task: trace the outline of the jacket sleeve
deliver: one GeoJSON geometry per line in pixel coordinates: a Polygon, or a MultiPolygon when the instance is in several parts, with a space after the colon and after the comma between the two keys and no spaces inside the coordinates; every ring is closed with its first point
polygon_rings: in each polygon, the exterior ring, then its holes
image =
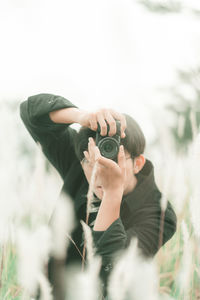
{"type": "Polygon", "coordinates": [[[102,259],[102,264],[100,272],[100,277],[102,281],[104,293],[106,293],[109,275],[113,267],[114,262],[114,258],[116,260],[121,251],[121,250],[125,248],[127,239],[127,235],[122,222],[121,218],[120,217],[114,221],[105,231],[96,231],[92,229],[92,234],[95,250],[95,254],[99,255],[102,259]]]}
{"type": "Polygon", "coordinates": [[[73,138],[76,133],[76,131],[68,126],[71,124],[58,124],[52,121],[49,116],[50,112],[64,108],[75,107],[70,101],[60,96],[49,94],[39,94],[30,97],[25,101],[20,104],[20,115],[27,129],[35,142],[39,142],[41,144],[43,152],[47,158],[58,171],[62,178],[64,178],[67,171],[70,167],[71,162],[75,159],[75,155],[73,142],[73,138]]]}
{"type": "MultiPolygon", "coordinates": [[[[133,222],[132,226],[125,230],[124,226],[120,217],[112,223],[106,231],[96,231],[92,230],[92,234],[95,248],[97,250],[94,252],[102,257],[102,265],[101,269],[100,274],[105,290],[107,289],[109,275],[113,267],[114,259],[117,260],[124,249],[128,247],[132,238],[135,237],[138,239],[138,246],[145,257],[153,257],[159,249],[159,244],[160,224],[161,218],[160,209],[153,207],[147,207],[149,208],[137,212],[135,215],[135,222],[133,222]]],[[[172,237],[176,230],[176,216],[172,207],[168,201],[168,205],[165,213],[164,224],[164,230],[163,234],[162,245],[168,241],[172,237]]]]}

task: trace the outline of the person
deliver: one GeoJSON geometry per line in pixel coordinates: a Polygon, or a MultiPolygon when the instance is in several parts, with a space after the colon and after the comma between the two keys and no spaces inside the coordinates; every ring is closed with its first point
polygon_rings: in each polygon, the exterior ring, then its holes
{"type": "MultiPolygon", "coordinates": [[[[138,241],[138,247],[145,258],[153,257],[159,249],[163,245],[173,236],[176,230],[176,215],[169,200],[162,221],[161,204],[162,195],[156,184],[154,176],[154,168],[152,162],[144,156],[145,144],[145,137],[140,127],[134,119],[128,115],[120,113],[112,109],[100,109],[94,112],[90,112],[80,109],[64,97],[51,94],[39,94],[31,96],[20,104],[20,115],[26,127],[33,139],[41,144],[43,152],[51,164],[56,168],[63,180],[63,186],[61,191],[69,195],[73,200],[76,219],[79,221],[71,236],[75,244],[71,242],[67,250],[65,265],[82,262],[81,254],[84,246],[83,237],[83,230],[80,220],[86,221],[87,194],[94,166],[96,164],[96,171],[93,186],[93,208],[90,213],[88,225],[90,226],[95,248],[95,254],[100,255],[102,259],[100,274],[103,286],[103,293],[106,297],[109,277],[113,267],[115,255],[129,246],[132,238],[136,237],[138,241]],[[99,122],[101,136],[107,135],[112,136],[116,133],[116,120],[120,121],[120,130],[121,138],[117,161],[102,156],[95,142],[97,127],[99,122]],[[78,132],[69,126],[74,123],[78,123],[82,126],[78,132]],[[159,228],[163,220],[163,229],[159,228]]],[[[51,258],[49,262],[49,278],[53,288],[53,293],[56,300],[64,299],[65,295],[61,291],[59,285],[61,280],[57,276],[57,271],[64,263],[51,258]]]]}

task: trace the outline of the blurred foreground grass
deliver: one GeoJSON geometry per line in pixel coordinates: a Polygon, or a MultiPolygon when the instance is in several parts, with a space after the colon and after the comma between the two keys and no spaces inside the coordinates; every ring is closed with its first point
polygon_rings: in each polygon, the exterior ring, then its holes
{"type": "MultiPolygon", "coordinates": [[[[20,285],[18,263],[20,258],[26,253],[28,257],[25,261],[26,270],[25,275],[29,274],[27,270],[31,273],[34,262],[34,258],[42,252],[43,258],[39,257],[37,262],[44,262],[48,255],[48,235],[47,224],[58,195],[59,187],[56,177],[51,177],[45,168],[44,157],[40,155],[35,159],[33,152],[30,158],[30,152],[33,146],[30,145],[30,138],[27,133],[27,141],[23,144],[29,155],[19,152],[18,148],[23,148],[18,144],[20,138],[13,139],[13,134],[8,135],[2,131],[2,140],[7,140],[7,144],[12,145],[8,148],[4,143],[1,148],[5,156],[2,160],[2,176],[0,180],[4,194],[0,202],[1,221],[0,242],[0,300],[31,300],[20,285]],[[12,226],[16,229],[15,233],[20,233],[22,229],[22,246],[27,243],[29,248],[17,248],[18,235],[10,237],[5,226],[12,219],[12,226]],[[2,237],[7,235],[6,243],[2,237]],[[24,250],[20,253],[19,249],[24,250]],[[28,228],[27,232],[23,230],[28,228]]],[[[200,202],[199,174],[200,164],[200,137],[198,135],[192,156],[187,150],[183,157],[176,153],[164,131],[158,131],[158,139],[160,143],[155,145],[157,151],[152,161],[157,163],[158,174],[155,178],[161,191],[166,193],[176,212],[178,220],[176,234],[160,250],[154,260],[157,267],[159,282],[158,290],[159,294],[159,300],[193,300],[200,299],[200,202]],[[196,198],[196,203],[192,198],[196,198]]],[[[16,120],[10,117],[10,132],[12,133],[19,116],[16,116],[16,120]]],[[[1,120],[8,119],[9,113],[5,111],[1,120]]],[[[21,129],[22,137],[25,129],[19,126],[18,138],[21,129]]],[[[141,282],[140,289],[146,287],[141,282]]],[[[72,300],[86,299],[74,297],[72,300]]],[[[153,149],[149,149],[149,153],[153,153],[153,149]]],[[[135,299],[142,300],[146,298],[135,299]]]]}
{"type": "Polygon", "coordinates": [[[156,257],[157,264],[159,270],[160,286],[159,288],[160,294],[166,294],[172,297],[172,299],[188,299],[192,300],[196,299],[200,299],[200,272],[199,249],[199,242],[193,234],[193,227],[190,222],[189,209],[188,201],[186,203],[182,214],[178,216],[177,231],[173,238],[162,247],[156,257]],[[189,236],[186,247],[189,245],[191,246],[191,252],[186,253],[191,256],[184,257],[185,248],[183,234],[181,226],[183,220],[187,220],[186,225],[188,229],[189,236]],[[187,264],[187,260],[190,260],[191,257],[191,265],[189,266],[189,270],[184,268],[184,264],[187,264]],[[185,282],[183,278],[185,274],[187,282],[185,282]]]}
{"type": "Polygon", "coordinates": [[[4,300],[9,300],[13,299],[17,300],[21,299],[21,293],[22,289],[19,285],[17,279],[17,263],[16,265],[17,259],[16,249],[12,244],[8,243],[2,247],[0,252],[1,258],[1,272],[0,276],[1,280],[0,297],[1,300],[6,299],[4,300]]]}
{"type": "MultiPolygon", "coordinates": [[[[162,247],[155,258],[158,270],[160,283],[159,286],[159,292],[161,299],[180,299],[178,300],[187,299],[200,299],[200,275],[199,252],[199,242],[193,234],[193,228],[190,222],[188,202],[186,202],[183,212],[178,218],[177,231],[173,238],[162,247]],[[180,272],[182,268],[184,277],[184,263],[187,263],[183,257],[184,253],[184,240],[183,233],[181,229],[181,224],[182,220],[186,220],[186,224],[188,229],[189,237],[188,243],[191,245],[191,253],[190,253],[192,261],[191,269],[189,273],[190,275],[189,282],[187,282],[187,289],[184,288],[184,279],[181,283],[180,272]]],[[[3,247],[1,247],[1,279],[0,300],[17,300],[22,299],[22,289],[17,280],[17,254],[15,246],[9,243],[8,243],[3,247]]],[[[191,259],[189,257],[185,259],[191,259]]]]}

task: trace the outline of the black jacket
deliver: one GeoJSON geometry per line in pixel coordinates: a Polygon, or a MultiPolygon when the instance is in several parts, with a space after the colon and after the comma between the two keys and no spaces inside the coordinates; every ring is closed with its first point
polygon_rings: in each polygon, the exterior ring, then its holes
{"type": "MultiPolygon", "coordinates": [[[[69,194],[73,200],[76,217],[78,221],[77,226],[71,236],[82,253],[83,248],[82,239],[82,227],[79,220],[86,220],[86,207],[88,184],[82,169],[80,163],[75,154],[74,147],[74,138],[77,132],[69,126],[71,124],[57,124],[52,121],[49,116],[49,112],[64,108],[77,107],[63,97],[50,94],[38,94],[30,97],[20,105],[20,111],[21,117],[27,129],[35,141],[41,144],[43,152],[52,165],[56,168],[63,180],[62,192],[69,194]]],[[[103,231],[92,231],[93,238],[96,251],[102,258],[102,266],[100,275],[106,287],[109,274],[112,269],[112,262],[116,252],[124,249],[128,246],[132,237],[138,237],[138,245],[143,255],[147,257],[153,257],[159,249],[159,239],[161,212],[160,204],[161,194],[156,185],[154,178],[154,169],[152,163],[147,159],[143,168],[137,175],[138,182],[134,190],[130,193],[123,197],[120,209],[120,217],[111,224],[107,230],[103,231]]],[[[176,230],[176,216],[169,201],[165,212],[163,238],[163,245],[172,237],[176,230]]],[[[68,248],[66,264],[74,262],[81,262],[81,257],[72,242],[68,248]]]]}

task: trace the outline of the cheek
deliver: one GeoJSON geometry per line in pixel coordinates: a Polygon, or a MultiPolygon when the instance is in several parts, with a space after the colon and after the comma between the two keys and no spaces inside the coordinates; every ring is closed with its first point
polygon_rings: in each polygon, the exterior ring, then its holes
{"type": "Polygon", "coordinates": [[[126,175],[125,184],[128,185],[132,178],[132,174],[130,170],[131,169],[127,169],[126,171],[126,175]]]}
{"type": "Polygon", "coordinates": [[[134,176],[134,166],[132,162],[128,162],[130,163],[127,163],[126,168],[126,181],[129,182],[134,176]]]}

